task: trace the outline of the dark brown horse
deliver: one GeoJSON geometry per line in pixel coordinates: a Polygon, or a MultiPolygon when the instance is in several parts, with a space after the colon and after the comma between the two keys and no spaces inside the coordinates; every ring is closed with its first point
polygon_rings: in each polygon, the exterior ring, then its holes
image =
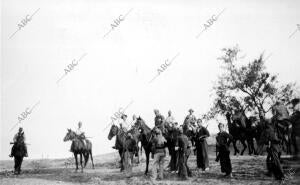
{"type": "Polygon", "coordinates": [[[26,154],[26,146],[24,142],[25,141],[23,141],[19,139],[17,139],[17,141],[13,143],[10,144],[13,144],[12,153],[12,157],[13,155],[15,164],[14,166],[14,173],[16,174],[20,174],[21,170],[21,166],[23,161],[23,159],[26,154]]]}
{"type": "MultiPolygon", "coordinates": [[[[238,140],[242,143],[243,147],[243,151],[242,149],[241,154],[242,156],[244,152],[247,148],[246,140],[247,140],[246,134],[244,130],[237,126],[238,123],[233,123],[231,120],[231,115],[228,111],[226,114],[226,117],[228,126],[229,134],[231,134],[233,138],[232,143],[233,143],[234,151],[234,155],[238,154],[240,153],[236,145],[236,143],[238,140]]],[[[250,149],[249,152],[250,154],[250,149]]]]}
{"type": "Polygon", "coordinates": [[[120,161],[121,171],[125,170],[124,169],[124,164],[123,166],[125,148],[125,143],[128,133],[131,133],[133,137],[136,141],[137,147],[136,145],[137,150],[134,154],[138,157],[138,164],[139,162],[138,146],[139,138],[139,130],[133,127],[133,128],[126,132],[118,127],[117,125],[113,124],[111,127],[111,128],[108,135],[108,139],[111,140],[115,135],[116,137],[116,149],[117,149],[121,159],[120,161]]]}
{"type": "Polygon", "coordinates": [[[92,166],[94,170],[94,166],[92,152],[92,143],[87,139],[85,139],[85,143],[84,143],[80,140],[75,132],[70,129],[68,129],[68,131],[65,137],[64,138],[64,142],[68,141],[72,141],[71,148],[71,152],[73,152],[75,160],[76,168],[76,172],[78,169],[78,161],[77,157],[79,154],[80,158],[81,172],[83,172],[83,169],[86,165],[90,156],[91,157],[92,165],[92,166]],[[83,166],[82,162],[82,157],[84,157],[85,162],[83,166]]]}
{"type": "Polygon", "coordinates": [[[150,128],[150,127],[147,126],[144,120],[140,117],[138,117],[136,122],[134,126],[139,129],[141,134],[140,133],[140,138],[141,144],[144,149],[146,157],[146,166],[145,175],[149,174],[148,173],[149,161],[150,153],[153,152],[152,149],[152,143],[154,136],[154,134],[150,128]]]}

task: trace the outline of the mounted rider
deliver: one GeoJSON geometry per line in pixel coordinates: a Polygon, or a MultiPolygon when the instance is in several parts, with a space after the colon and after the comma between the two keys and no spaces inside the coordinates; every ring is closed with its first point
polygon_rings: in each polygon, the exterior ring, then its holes
{"type": "Polygon", "coordinates": [[[185,117],[184,124],[189,124],[194,127],[196,126],[197,119],[196,118],[194,114],[193,116],[194,110],[192,109],[190,109],[188,110],[189,114],[185,117]]]}
{"type": "Polygon", "coordinates": [[[287,108],[284,104],[284,99],[280,99],[282,100],[277,101],[272,109],[273,116],[272,120],[275,124],[277,128],[278,130],[279,128],[279,138],[282,138],[283,136],[283,132],[284,132],[292,128],[292,126],[290,122],[289,121],[289,113],[287,108]]]}
{"type": "Polygon", "coordinates": [[[123,132],[127,132],[128,130],[127,115],[126,114],[122,114],[121,117],[121,121],[119,123],[120,128],[123,132]]]}
{"type": "Polygon", "coordinates": [[[78,123],[78,127],[75,132],[78,139],[85,145],[86,145],[86,140],[85,142],[86,139],[85,134],[82,130],[82,123],[80,120],[78,123]]]}
{"type": "Polygon", "coordinates": [[[155,118],[154,120],[155,124],[155,128],[159,128],[157,129],[161,130],[162,134],[165,134],[165,124],[164,126],[165,122],[165,119],[163,115],[161,115],[158,109],[156,109],[154,110],[155,118]]]}
{"type": "Polygon", "coordinates": [[[273,118],[275,122],[276,120],[278,125],[280,127],[288,126],[289,123],[285,122],[287,121],[289,117],[289,113],[287,108],[284,104],[284,99],[277,101],[274,106],[272,112],[273,110],[273,116],[274,114],[273,118]]]}
{"type": "MultiPolygon", "coordinates": [[[[121,121],[119,123],[119,128],[121,132],[126,133],[128,131],[127,126],[128,124],[126,120],[127,120],[127,115],[123,113],[121,116],[121,121]]],[[[116,150],[120,149],[121,145],[120,147],[117,140],[117,137],[115,141],[115,146],[111,147],[114,149],[118,149],[116,150]]]]}
{"type": "Polygon", "coordinates": [[[236,127],[240,127],[245,129],[247,124],[246,123],[246,116],[245,116],[243,111],[238,109],[234,110],[234,113],[232,117],[232,120],[236,127]]]}
{"type": "Polygon", "coordinates": [[[165,126],[167,126],[167,128],[169,127],[173,127],[171,126],[175,123],[175,119],[173,115],[172,114],[171,110],[168,111],[168,116],[165,121],[165,126]]]}
{"type": "Polygon", "coordinates": [[[13,157],[15,150],[15,144],[23,144],[24,147],[25,157],[28,157],[27,148],[25,142],[25,134],[22,127],[20,127],[18,133],[15,134],[13,140],[13,144],[14,144],[11,150],[11,155],[10,153],[9,157],[13,157]]]}
{"type": "Polygon", "coordinates": [[[196,129],[196,125],[197,119],[193,114],[194,110],[193,109],[189,109],[189,113],[185,118],[183,125],[183,134],[184,134],[191,140],[192,144],[193,147],[194,145],[194,140],[192,138],[194,132],[195,134],[196,129]]]}

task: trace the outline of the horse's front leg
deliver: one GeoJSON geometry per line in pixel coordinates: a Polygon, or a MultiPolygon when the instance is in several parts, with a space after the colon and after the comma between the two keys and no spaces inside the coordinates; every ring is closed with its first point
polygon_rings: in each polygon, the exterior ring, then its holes
{"type": "Polygon", "coordinates": [[[140,160],[139,155],[140,157],[139,152],[139,147],[137,147],[136,156],[137,154],[137,164],[141,163],[140,162],[140,160]]]}
{"type": "Polygon", "coordinates": [[[75,172],[77,172],[78,168],[78,162],[77,155],[78,154],[74,153],[75,163],[76,167],[75,172]]]}
{"type": "Polygon", "coordinates": [[[83,153],[80,153],[80,162],[81,168],[81,172],[83,172],[83,166],[82,157],[83,153]]]}
{"type": "Polygon", "coordinates": [[[149,159],[150,151],[145,150],[146,158],[146,166],[145,175],[149,174],[148,173],[149,159]]]}

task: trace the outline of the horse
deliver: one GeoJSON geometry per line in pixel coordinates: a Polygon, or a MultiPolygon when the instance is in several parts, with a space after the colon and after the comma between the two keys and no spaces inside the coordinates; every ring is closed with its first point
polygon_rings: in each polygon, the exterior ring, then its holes
{"type": "MultiPolygon", "coordinates": [[[[121,171],[125,170],[124,169],[123,162],[124,162],[124,158],[125,144],[126,138],[129,132],[130,133],[131,133],[133,137],[136,141],[137,146],[136,147],[138,148],[138,144],[139,138],[139,133],[138,129],[134,128],[133,128],[126,132],[122,129],[120,129],[117,125],[113,124],[112,125],[108,135],[108,140],[111,140],[115,135],[116,137],[116,149],[117,149],[121,159],[120,161],[121,167],[121,171]]],[[[138,158],[138,162],[139,164],[139,160],[138,149],[137,150],[135,154],[138,158]]]]}
{"type": "Polygon", "coordinates": [[[139,129],[141,134],[140,133],[140,138],[141,144],[144,149],[146,157],[146,164],[145,175],[149,174],[148,173],[149,161],[150,152],[151,153],[153,154],[152,147],[152,143],[154,136],[155,138],[154,134],[150,128],[150,127],[147,126],[144,120],[140,117],[138,117],[136,122],[134,126],[135,127],[139,129]]]}
{"type": "MultiPolygon", "coordinates": [[[[239,139],[243,146],[243,149],[241,153],[242,156],[244,152],[247,148],[246,141],[247,140],[245,131],[239,127],[237,127],[237,124],[239,123],[233,123],[231,120],[231,115],[228,111],[226,114],[226,117],[228,126],[229,134],[231,134],[233,138],[232,143],[233,143],[234,151],[234,155],[239,154],[239,151],[236,145],[236,143],[239,139]]],[[[249,152],[250,154],[250,149],[249,152]]]]}
{"type": "Polygon", "coordinates": [[[16,174],[20,174],[21,170],[21,166],[23,161],[24,156],[25,158],[26,152],[26,147],[25,143],[21,139],[17,139],[17,141],[10,144],[13,144],[12,153],[13,158],[14,156],[14,164],[15,162],[14,169],[14,173],[16,174]]]}
{"type": "Polygon", "coordinates": [[[85,145],[79,138],[75,132],[68,128],[67,133],[63,140],[64,142],[68,141],[72,141],[71,148],[71,152],[73,152],[75,160],[76,168],[76,172],[78,169],[78,162],[77,155],[81,156],[80,157],[81,172],[83,172],[83,168],[86,167],[87,161],[88,163],[89,156],[91,157],[92,167],[94,170],[94,166],[92,152],[92,143],[87,139],[85,139],[86,143],[85,145]],[[85,162],[83,167],[82,161],[82,157],[84,157],[85,162]]]}

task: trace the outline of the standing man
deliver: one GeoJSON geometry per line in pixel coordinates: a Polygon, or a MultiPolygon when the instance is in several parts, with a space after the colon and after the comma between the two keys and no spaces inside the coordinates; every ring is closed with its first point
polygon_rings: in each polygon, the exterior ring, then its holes
{"type": "Polygon", "coordinates": [[[158,180],[162,180],[163,178],[164,165],[164,161],[166,154],[165,148],[167,143],[166,139],[162,136],[162,134],[161,130],[157,129],[155,131],[156,135],[154,139],[153,140],[152,149],[153,153],[152,154],[152,158],[154,158],[152,172],[152,177],[151,179],[155,181],[156,179],[158,180]],[[157,170],[159,170],[158,178],[157,176],[157,170]]]}
{"type": "Polygon", "coordinates": [[[187,180],[189,175],[190,178],[192,175],[190,170],[187,164],[188,159],[191,152],[190,146],[189,144],[189,140],[187,136],[183,134],[183,129],[181,126],[179,129],[179,134],[177,140],[177,145],[174,150],[178,150],[178,176],[183,180],[187,180]]]}
{"type": "Polygon", "coordinates": [[[168,166],[171,173],[173,173],[177,171],[178,169],[178,151],[175,150],[176,145],[177,141],[178,133],[178,129],[174,122],[172,123],[170,128],[168,132],[169,139],[168,142],[168,147],[169,153],[171,157],[170,161],[168,166]]]}
{"type": "Polygon", "coordinates": [[[221,171],[221,172],[225,173],[225,177],[232,177],[232,167],[230,158],[230,154],[229,145],[233,138],[232,136],[225,131],[223,123],[219,123],[218,127],[220,132],[217,134],[216,139],[216,161],[217,163],[220,159],[221,171]]]}
{"type": "Polygon", "coordinates": [[[280,147],[279,145],[280,141],[278,137],[277,138],[277,133],[272,122],[269,123],[267,123],[266,128],[264,135],[266,139],[266,143],[264,143],[268,145],[267,150],[268,153],[267,158],[266,160],[268,173],[266,174],[269,175],[274,174],[274,175],[277,180],[281,180],[284,179],[284,176],[282,168],[280,162],[280,147]]]}
{"type": "Polygon", "coordinates": [[[136,142],[133,137],[131,133],[128,133],[127,137],[126,137],[124,150],[123,154],[124,156],[123,164],[125,171],[126,177],[131,177],[132,173],[133,153],[137,152],[136,142]]]}
{"type": "Polygon", "coordinates": [[[164,116],[160,114],[159,110],[155,109],[154,111],[155,117],[154,121],[155,123],[155,127],[161,130],[162,133],[165,133],[165,129],[164,124],[165,120],[164,116]]]}
{"type": "Polygon", "coordinates": [[[202,120],[198,118],[197,123],[198,127],[196,130],[196,141],[195,146],[196,144],[197,158],[197,167],[203,171],[205,171],[209,170],[209,165],[208,150],[208,146],[206,140],[206,138],[210,136],[209,132],[208,131],[202,124],[202,120]]]}
{"type": "Polygon", "coordinates": [[[299,154],[300,144],[300,99],[298,98],[296,98],[291,101],[293,112],[292,116],[291,114],[289,121],[290,120],[292,124],[292,142],[294,149],[294,155],[296,159],[298,159],[300,158],[299,154]]]}

